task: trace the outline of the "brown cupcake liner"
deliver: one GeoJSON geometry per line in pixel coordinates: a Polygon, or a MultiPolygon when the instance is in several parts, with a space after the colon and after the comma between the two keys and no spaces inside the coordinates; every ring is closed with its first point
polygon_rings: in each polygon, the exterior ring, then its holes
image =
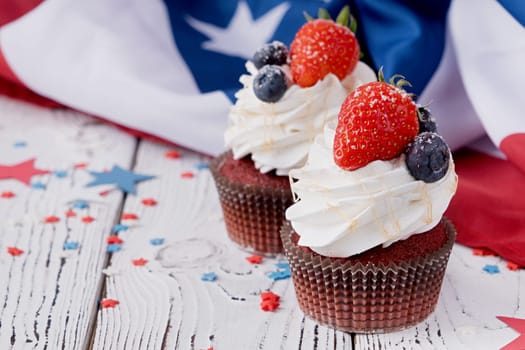
{"type": "Polygon", "coordinates": [[[293,202],[292,194],[290,189],[277,189],[246,184],[235,182],[222,174],[220,170],[226,157],[231,156],[229,151],[212,160],[210,167],[219,196],[227,232],[230,239],[248,251],[259,254],[270,255],[282,254],[283,250],[280,235],[280,229],[285,219],[285,211],[293,202]]]}
{"type": "Polygon", "coordinates": [[[392,332],[410,327],[426,319],[435,310],[449,256],[455,237],[455,229],[447,219],[443,219],[447,240],[441,248],[427,255],[398,263],[378,264],[355,262],[321,256],[292,242],[294,231],[290,223],[286,222],[282,227],[281,235],[285,252],[290,264],[295,290],[300,307],[305,314],[320,323],[343,331],[362,333],[377,333],[392,332]]]}

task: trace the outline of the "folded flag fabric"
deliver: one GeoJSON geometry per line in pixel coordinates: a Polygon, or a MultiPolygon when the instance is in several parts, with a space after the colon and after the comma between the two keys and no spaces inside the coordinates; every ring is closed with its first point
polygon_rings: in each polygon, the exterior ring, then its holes
{"type": "Polygon", "coordinates": [[[241,87],[237,77],[244,72],[244,64],[263,43],[278,39],[289,45],[295,32],[304,22],[303,11],[315,14],[321,5],[334,15],[348,2],[359,22],[358,35],[366,59],[374,68],[384,67],[385,75],[402,74],[410,80],[421,104],[429,103],[441,133],[457,153],[456,166],[460,179],[458,192],[448,212],[458,229],[458,241],[474,247],[488,248],[519,265],[525,266],[525,99],[522,84],[525,79],[525,9],[520,0],[453,0],[449,1],[385,0],[320,1],[287,0],[226,0],[218,2],[191,0],[142,1],[94,0],[79,3],[63,0],[41,0],[13,1],[0,3],[0,92],[52,107],[60,105],[73,108],[141,133],[152,135],[207,154],[216,155],[224,149],[223,136],[234,92],[241,87]]]}

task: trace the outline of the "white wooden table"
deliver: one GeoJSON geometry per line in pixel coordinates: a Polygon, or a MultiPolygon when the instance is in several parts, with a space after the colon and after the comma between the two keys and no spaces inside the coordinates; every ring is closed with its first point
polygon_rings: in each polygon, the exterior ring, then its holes
{"type": "Polygon", "coordinates": [[[0,349],[217,349],[499,349],[520,335],[495,317],[502,316],[525,318],[525,271],[510,271],[498,257],[474,256],[471,249],[458,245],[454,247],[436,312],[424,323],[401,332],[379,335],[355,335],[334,331],[305,318],[297,306],[291,279],[272,280],[269,276],[285,258],[265,259],[258,266],[245,260],[250,254],[239,249],[227,239],[216,191],[206,164],[209,159],[189,151],[137,139],[116,129],[75,112],[59,110],[51,111],[0,97],[0,165],[14,164],[36,157],[36,167],[53,170],[50,174],[33,176],[31,187],[12,179],[0,180],[0,349]],[[84,187],[93,177],[87,172],[111,169],[114,165],[157,177],[137,184],[137,196],[127,195],[106,186],[84,187]],[[260,292],[269,290],[281,296],[280,305],[274,312],[263,312],[260,307],[260,292]],[[116,228],[122,242],[119,251],[108,253],[108,239],[116,228]],[[487,265],[496,265],[501,272],[492,275],[482,269],[487,265]],[[20,248],[24,252],[16,257],[8,253],[8,247],[20,248]],[[179,151],[180,157],[169,157],[169,151],[179,151]],[[108,299],[119,301],[112,307],[108,307],[108,299]]]}

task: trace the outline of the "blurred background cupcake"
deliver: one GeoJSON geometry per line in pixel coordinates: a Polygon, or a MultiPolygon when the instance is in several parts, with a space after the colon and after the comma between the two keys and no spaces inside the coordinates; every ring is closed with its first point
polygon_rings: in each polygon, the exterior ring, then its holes
{"type": "Polygon", "coordinates": [[[376,80],[375,73],[365,64],[359,61],[359,46],[355,36],[349,28],[354,23],[346,6],[334,22],[326,11],[320,10],[321,19],[311,19],[298,31],[289,49],[282,42],[273,42],[260,48],[246,64],[247,73],[240,77],[243,88],[236,93],[236,101],[229,114],[225,140],[228,151],[216,158],[211,164],[211,169],[217,188],[229,237],[240,246],[257,253],[274,254],[283,252],[279,231],[283,223],[285,211],[293,202],[288,176],[290,170],[304,165],[310,144],[328,121],[336,119],[341,104],[350,91],[361,84],[376,80]]]}

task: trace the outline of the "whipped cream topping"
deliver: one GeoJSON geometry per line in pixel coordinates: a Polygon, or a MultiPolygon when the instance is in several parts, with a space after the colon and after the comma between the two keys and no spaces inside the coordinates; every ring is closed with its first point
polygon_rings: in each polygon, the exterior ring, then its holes
{"type": "Polygon", "coordinates": [[[414,234],[425,232],[437,225],[456,190],[457,178],[451,158],[447,175],[433,183],[427,183],[413,178],[406,167],[404,155],[389,161],[376,160],[354,171],[346,171],[338,167],[333,160],[332,146],[335,133],[335,122],[331,122],[324,128],[324,133],[318,136],[313,143],[305,166],[290,172],[292,190],[298,199],[286,212],[286,217],[300,236],[298,245],[307,246],[319,254],[331,257],[347,257],[357,254],[381,244],[385,246],[414,234]]]}
{"type": "MultiPolygon", "coordinates": [[[[252,83],[258,71],[251,61],[247,61],[246,68],[249,73],[240,77],[243,88],[236,93],[236,102],[230,112],[228,126],[225,133],[225,142],[227,147],[232,149],[233,157],[238,160],[249,154],[260,172],[265,173],[275,169],[278,175],[287,175],[291,169],[299,167],[305,163],[310,145],[317,134],[322,133],[324,124],[331,120],[336,120],[341,105],[348,93],[360,85],[377,79],[372,69],[360,61],[354,70],[342,82],[334,74],[329,74],[312,87],[304,88],[294,84],[289,87],[282,98],[275,103],[267,103],[258,99],[253,92],[252,83]]],[[[282,66],[288,75],[288,66],[282,66]]]]}

